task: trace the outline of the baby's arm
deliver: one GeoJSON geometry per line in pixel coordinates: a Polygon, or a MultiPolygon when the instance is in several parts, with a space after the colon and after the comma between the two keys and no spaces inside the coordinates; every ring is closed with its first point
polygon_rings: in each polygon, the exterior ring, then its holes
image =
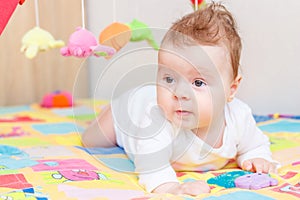
{"type": "Polygon", "coordinates": [[[157,135],[153,138],[145,139],[134,142],[136,143],[138,148],[138,152],[143,154],[136,154],[133,159],[135,164],[136,170],[139,174],[139,182],[148,192],[159,193],[183,194],[192,195],[197,195],[203,193],[207,193],[211,191],[207,183],[203,181],[197,181],[185,183],[180,183],[177,178],[176,173],[170,163],[171,156],[173,155],[173,147],[172,143],[167,143],[162,141],[169,141],[167,134],[165,136],[162,131],[162,133],[157,135]]]}
{"type": "Polygon", "coordinates": [[[238,154],[237,158],[238,164],[242,169],[255,172],[264,172],[262,173],[276,172],[276,168],[278,164],[277,162],[273,161],[271,152],[270,147],[270,143],[268,138],[256,125],[254,118],[252,117],[251,110],[249,109],[245,118],[246,124],[244,131],[239,141],[238,146],[238,154]]]}
{"type": "Polygon", "coordinates": [[[116,146],[116,140],[115,133],[113,125],[113,120],[112,115],[111,108],[110,104],[103,109],[99,115],[89,126],[83,133],[82,136],[82,141],[85,147],[111,147],[116,146]]]}
{"type": "MultiPolygon", "coordinates": [[[[177,195],[181,194],[185,194],[195,196],[204,193],[208,193],[210,192],[210,188],[206,182],[204,181],[195,181],[191,182],[181,183],[178,180],[175,172],[173,168],[168,163],[167,166],[165,166],[161,168],[156,170],[152,169],[154,171],[152,172],[148,172],[140,173],[139,176],[139,183],[145,187],[145,188],[148,192],[159,193],[168,193],[177,195]]],[[[147,165],[151,165],[148,161],[147,165]]]]}

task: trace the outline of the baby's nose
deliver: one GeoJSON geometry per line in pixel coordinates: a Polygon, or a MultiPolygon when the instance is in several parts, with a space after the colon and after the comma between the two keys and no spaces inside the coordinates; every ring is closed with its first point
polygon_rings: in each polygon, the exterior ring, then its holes
{"type": "Polygon", "coordinates": [[[182,81],[178,82],[180,83],[177,83],[175,88],[174,93],[175,98],[179,99],[183,99],[187,100],[191,98],[191,89],[188,84],[189,83],[186,83],[182,81]]]}

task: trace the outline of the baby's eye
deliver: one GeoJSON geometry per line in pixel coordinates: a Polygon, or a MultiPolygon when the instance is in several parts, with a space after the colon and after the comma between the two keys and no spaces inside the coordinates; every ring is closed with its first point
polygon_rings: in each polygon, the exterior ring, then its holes
{"type": "Polygon", "coordinates": [[[201,87],[206,85],[206,83],[201,80],[196,80],[193,82],[193,86],[194,85],[197,87],[201,87]]]}
{"type": "Polygon", "coordinates": [[[165,77],[164,80],[168,83],[170,84],[174,82],[174,79],[171,77],[165,77]]]}

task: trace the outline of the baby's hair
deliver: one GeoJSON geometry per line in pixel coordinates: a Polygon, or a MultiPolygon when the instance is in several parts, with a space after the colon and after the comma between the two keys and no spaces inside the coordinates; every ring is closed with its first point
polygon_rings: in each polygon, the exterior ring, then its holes
{"type": "Polygon", "coordinates": [[[231,13],[222,5],[218,3],[213,2],[198,10],[185,16],[174,23],[163,39],[162,44],[171,42],[172,44],[177,46],[190,45],[196,45],[221,46],[225,46],[230,53],[230,58],[233,71],[233,76],[235,79],[238,74],[239,65],[241,50],[242,46],[240,37],[238,33],[236,23],[231,13]]]}

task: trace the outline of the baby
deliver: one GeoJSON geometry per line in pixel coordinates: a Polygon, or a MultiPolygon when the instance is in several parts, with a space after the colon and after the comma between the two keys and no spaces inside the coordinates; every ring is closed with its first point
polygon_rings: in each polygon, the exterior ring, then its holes
{"type": "Polygon", "coordinates": [[[102,111],[98,117],[82,135],[83,144],[89,147],[111,147],[117,145],[123,147],[130,159],[134,162],[136,171],[139,177],[139,182],[148,192],[196,195],[210,191],[209,186],[203,181],[180,183],[177,179],[175,171],[179,170],[198,171],[216,170],[225,166],[229,160],[235,158],[242,169],[251,171],[264,173],[275,172],[276,166],[272,159],[269,147],[270,143],[268,139],[257,127],[249,107],[235,97],[238,88],[242,78],[239,72],[239,64],[241,49],[241,41],[236,29],[236,24],[230,12],[220,4],[212,3],[197,11],[185,16],[174,24],[164,37],[158,55],[158,61],[157,80],[155,84],[145,84],[129,91],[114,100],[102,111]]]}

